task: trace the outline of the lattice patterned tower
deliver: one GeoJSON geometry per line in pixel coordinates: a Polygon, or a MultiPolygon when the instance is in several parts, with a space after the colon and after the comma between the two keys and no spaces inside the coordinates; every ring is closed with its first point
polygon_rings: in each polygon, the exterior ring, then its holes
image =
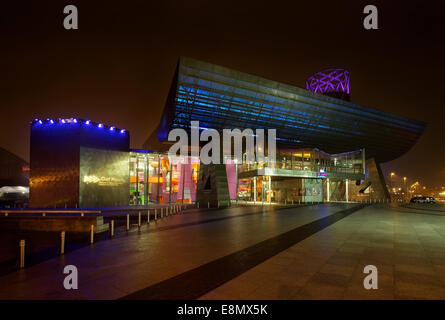
{"type": "Polygon", "coordinates": [[[350,89],[349,85],[350,77],[349,71],[343,69],[337,68],[329,68],[316,73],[307,79],[306,83],[306,87],[309,91],[326,95],[345,100],[350,102],[350,89]]]}

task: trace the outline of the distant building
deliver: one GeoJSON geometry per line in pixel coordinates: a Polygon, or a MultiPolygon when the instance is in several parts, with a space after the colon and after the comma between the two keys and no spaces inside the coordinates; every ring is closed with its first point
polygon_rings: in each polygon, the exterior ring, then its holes
{"type": "Polygon", "coordinates": [[[28,186],[29,182],[29,164],[24,160],[10,152],[0,147],[0,187],[7,186],[28,186]]]}
{"type": "Polygon", "coordinates": [[[6,150],[0,147],[0,207],[4,207],[27,206],[29,195],[28,187],[29,181],[29,165],[26,161],[6,150]]]}

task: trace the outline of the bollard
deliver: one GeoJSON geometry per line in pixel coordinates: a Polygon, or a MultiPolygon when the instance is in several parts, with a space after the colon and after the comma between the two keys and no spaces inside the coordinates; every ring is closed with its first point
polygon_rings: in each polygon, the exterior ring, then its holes
{"type": "Polygon", "coordinates": [[[197,208],[199,208],[199,202],[197,202],[197,208]]]}
{"type": "Polygon", "coordinates": [[[19,244],[20,250],[20,268],[24,268],[25,264],[25,240],[20,240],[19,244]]]}
{"type": "Polygon", "coordinates": [[[129,231],[130,227],[130,217],[128,213],[126,216],[127,219],[126,224],[126,231],[129,231]]]}
{"type": "Polygon", "coordinates": [[[60,255],[63,255],[65,250],[65,231],[62,231],[61,234],[60,252],[60,255]]]}
{"type": "Polygon", "coordinates": [[[42,213],[42,216],[45,217],[46,215],[46,213],[42,213]]]}
{"type": "Polygon", "coordinates": [[[114,237],[114,220],[111,220],[110,225],[110,237],[114,237]]]}
{"type": "Polygon", "coordinates": [[[81,217],[84,217],[84,212],[81,212],[81,217]]]}
{"type": "Polygon", "coordinates": [[[141,213],[139,210],[138,215],[138,228],[142,227],[141,226],[141,213]]]}
{"type": "Polygon", "coordinates": [[[150,223],[150,211],[148,208],[147,213],[147,223],[150,223]]]}
{"type": "Polygon", "coordinates": [[[208,208],[210,208],[210,202],[208,200],[208,208]]]}
{"type": "Polygon", "coordinates": [[[161,207],[160,211],[161,209],[161,220],[163,217],[163,208],[161,207]]]}
{"type": "Polygon", "coordinates": [[[90,232],[90,244],[93,244],[94,242],[94,225],[91,225],[90,232]]]}
{"type": "Polygon", "coordinates": [[[155,213],[155,222],[157,219],[157,209],[156,208],[154,209],[155,213]]]}
{"type": "Polygon", "coordinates": [[[294,205],[294,200],[292,198],[292,205],[294,205]]]}

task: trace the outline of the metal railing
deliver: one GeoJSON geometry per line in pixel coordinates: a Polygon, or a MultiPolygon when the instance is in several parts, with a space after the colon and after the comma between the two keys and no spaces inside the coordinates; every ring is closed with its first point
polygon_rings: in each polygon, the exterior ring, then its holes
{"type": "MultiPolygon", "coordinates": [[[[151,221],[157,221],[158,218],[163,219],[171,215],[179,214],[183,214],[183,211],[195,205],[193,204],[176,204],[172,205],[166,205],[142,209],[140,208],[134,208],[99,210],[1,210],[0,213],[4,213],[7,217],[11,213],[41,213],[41,214],[49,212],[56,213],[102,213],[105,211],[137,211],[138,221],[137,226],[139,230],[142,226],[142,212],[147,211],[146,225],[149,225],[151,221]],[[149,219],[152,212],[155,215],[153,220],[149,219]]],[[[22,238],[19,242],[19,268],[25,268],[25,258],[26,254],[25,245],[30,242],[22,238]]],[[[66,239],[67,231],[60,231],[60,238],[57,246],[59,255],[65,255],[66,239]]],[[[95,239],[94,235],[97,230],[94,225],[90,226],[88,243],[93,246],[95,239]]],[[[114,219],[109,222],[109,239],[115,238],[115,223],[114,219]]],[[[125,233],[128,234],[132,226],[130,223],[130,214],[126,213],[125,233]]]]}

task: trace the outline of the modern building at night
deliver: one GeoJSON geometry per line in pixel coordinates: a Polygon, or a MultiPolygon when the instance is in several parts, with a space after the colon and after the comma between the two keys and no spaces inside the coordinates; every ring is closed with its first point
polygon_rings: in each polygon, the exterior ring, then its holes
{"type": "Polygon", "coordinates": [[[30,206],[35,207],[94,207],[176,202],[198,202],[215,206],[224,206],[237,199],[268,202],[345,201],[371,197],[383,199],[389,197],[379,164],[399,157],[412,147],[425,129],[425,123],[350,103],[349,72],[341,69],[327,69],[311,76],[306,84],[308,90],[299,88],[187,58],[180,58],[159,125],[140,150],[129,150],[129,132],[114,127],[79,119],[33,120],[31,127],[31,151],[30,206]],[[168,155],[167,151],[174,142],[167,141],[168,132],[176,128],[184,129],[190,134],[192,121],[199,121],[199,130],[215,129],[220,132],[224,129],[276,129],[276,162],[270,163],[266,145],[264,161],[255,163],[239,162],[228,158],[226,164],[201,165],[198,157],[189,156],[186,164],[184,158],[168,155]]]}
{"type": "MultiPolygon", "coordinates": [[[[199,121],[199,128],[211,128],[220,131],[224,129],[277,129],[277,160],[274,168],[266,168],[267,164],[258,164],[258,168],[245,168],[244,164],[238,165],[237,194],[252,201],[305,201],[314,199],[335,200],[347,200],[373,193],[376,198],[383,199],[389,197],[379,164],[398,158],[409,150],[417,141],[425,129],[425,123],[349,102],[350,98],[349,72],[342,69],[327,69],[310,76],[306,83],[307,90],[192,59],[180,57],[161,120],[157,129],[147,140],[144,147],[155,150],[165,151],[171,143],[166,140],[171,129],[180,128],[190,132],[191,121],[199,121]]],[[[198,195],[206,194],[205,187],[209,178],[223,180],[209,168],[202,166],[198,186],[198,195]]],[[[214,197],[203,197],[203,201],[213,202],[227,199],[227,193],[221,185],[217,190],[213,188],[211,193],[214,197]]],[[[218,169],[213,170],[223,174],[224,170],[218,169]]],[[[231,186],[230,177],[227,186],[231,186]]]]}

